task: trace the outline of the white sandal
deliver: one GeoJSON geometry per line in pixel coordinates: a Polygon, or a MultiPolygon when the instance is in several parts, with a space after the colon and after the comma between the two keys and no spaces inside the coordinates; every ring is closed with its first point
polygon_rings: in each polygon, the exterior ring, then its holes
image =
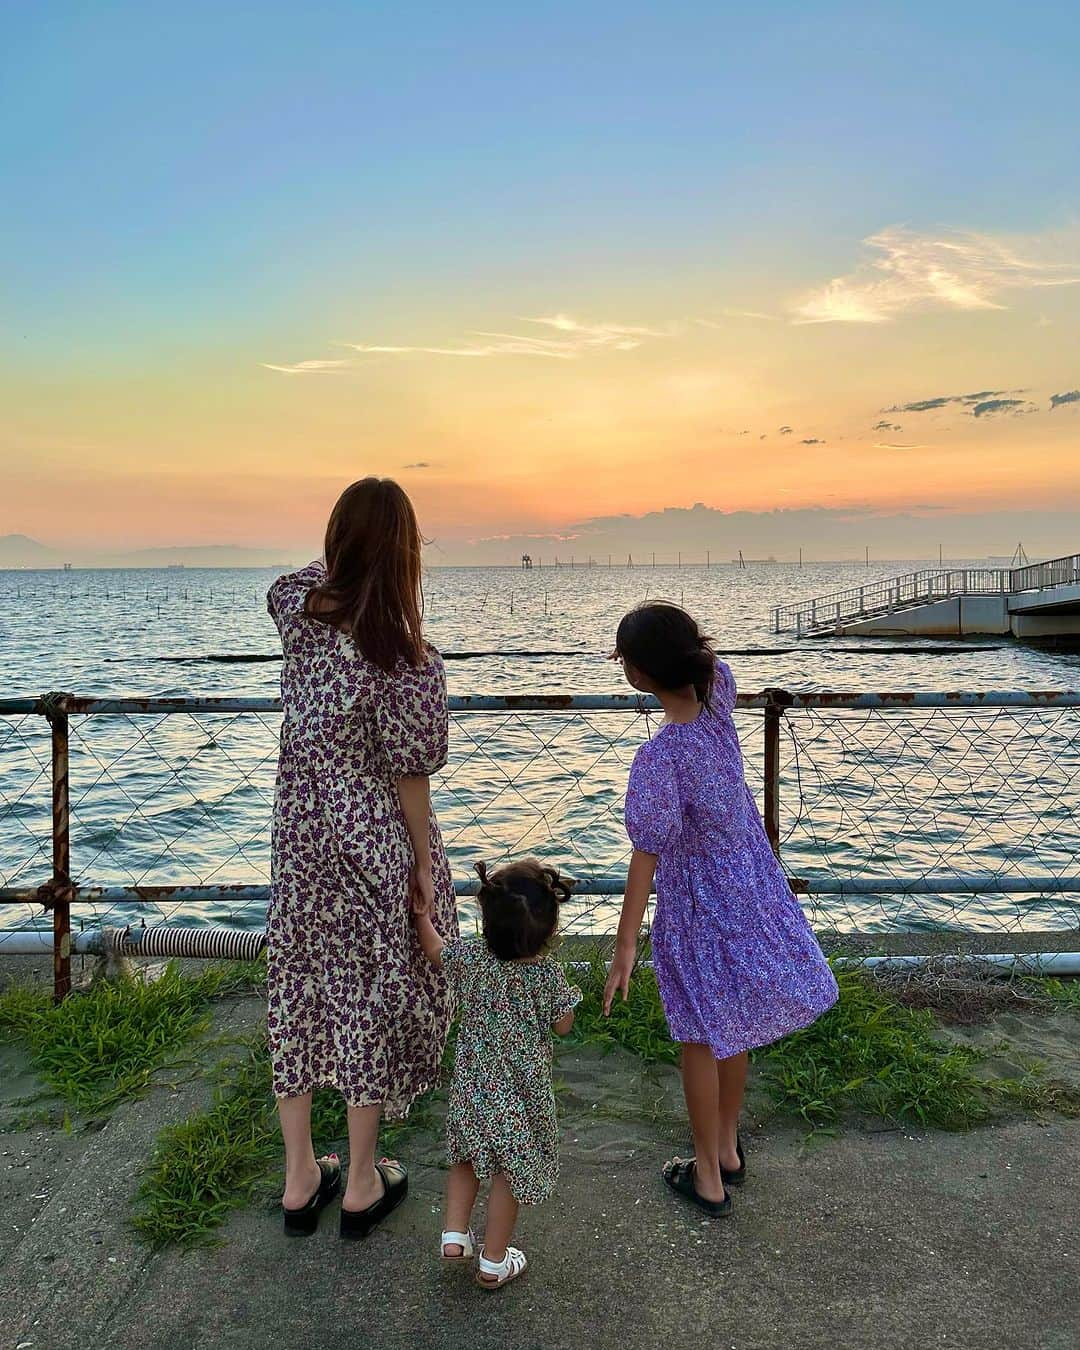
{"type": "Polygon", "coordinates": [[[522,1274],[527,1266],[527,1258],[522,1250],[508,1245],[504,1259],[500,1262],[489,1261],[484,1255],[484,1247],[480,1248],[479,1266],[476,1278],[481,1287],[491,1290],[499,1288],[522,1274]]]}
{"type": "Polygon", "coordinates": [[[441,1253],[443,1261],[447,1263],[461,1263],[472,1259],[475,1253],[475,1240],[472,1231],[465,1232],[443,1231],[441,1238],[441,1253]],[[460,1247],[462,1251],[458,1254],[447,1253],[446,1248],[451,1245],[460,1247]]]}

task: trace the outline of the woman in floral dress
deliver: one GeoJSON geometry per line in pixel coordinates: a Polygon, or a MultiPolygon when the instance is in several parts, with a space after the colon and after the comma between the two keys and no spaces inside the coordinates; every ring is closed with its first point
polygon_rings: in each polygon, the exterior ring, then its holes
{"type": "Polygon", "coordinates": [[[319,1212],[341,1187],[337,1158],[316,1159],[311,1136],[311,1093],[324,1085],[339,1089],[347,1103],[350,1163],[341,1216],[342,1237],[361,1237],[405,1197],[406,1169],[375,1157],[381,1115],[400,1117],[437,1079],[451,1016],[444,976],[422,957],[409,914],[414,899],[427,902],[439,931],[453,939],[457,931],[454,891],[442,840],[430,804],[429,776],[444,764],[447,751],[447,707],[443,661],[421,638],[420,534],[409,498],[394,482],[368,477],[345,490],[331,515],[325,539],[325,561],[277,579],[268,591],[268,607],[281,636],[283,717],[272,836],[272,894],[268,918],[270,1051],[286,1159],[283,1207],[287,1233],[314,1232],[319,1212]]]}

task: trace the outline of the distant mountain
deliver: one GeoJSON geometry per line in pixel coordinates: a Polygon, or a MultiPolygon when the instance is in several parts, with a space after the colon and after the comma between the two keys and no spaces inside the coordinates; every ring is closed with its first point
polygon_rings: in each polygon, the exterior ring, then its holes
{"type": "Polygon", "coordinates": [[[22,534],[10,534],[0,537],[0,569],[39,568],[58,568],[68,561],[75,567],[96,568],[161,568],[172,566],[226,568],[231,567],[291,567],[308,562],[320,552],[316,546],[299,557],[286,548],[250,548],[226,545],[186,546],[168,546],[118,552],[60,551],[22,534]]]}
{"type": "MultiPolygon", "coordinates": [[[[206,545],[202,546],[172,546],[149,548],[99,556],[85,565],[125,568],[152,568],[182,565],[189,567],[269,567],[281,564],[292,566],[296,560],[290,560],[287,549],[248,548],[226,545],[206,545]]],[[[311,561],[306,555],[300,562],[311,561]]],[[[311,556],[317,556],[317,548],[311,556]]]]}
{"type": "Polygon", "coordinates": [[[64,560],[60,552],[22,534],[9,534],[0,537],[0,568],[43,568],[59,566],[64,560]]]}

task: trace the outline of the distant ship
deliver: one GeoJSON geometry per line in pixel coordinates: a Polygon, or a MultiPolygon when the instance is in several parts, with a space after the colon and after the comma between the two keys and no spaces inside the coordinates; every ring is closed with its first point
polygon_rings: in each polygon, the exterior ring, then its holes
{"type": "Polygon", "coordinates": [[[186,565],[183,563],[174,563],[170,564],[167,564],[166,570],[184,570],[186,565]]]}

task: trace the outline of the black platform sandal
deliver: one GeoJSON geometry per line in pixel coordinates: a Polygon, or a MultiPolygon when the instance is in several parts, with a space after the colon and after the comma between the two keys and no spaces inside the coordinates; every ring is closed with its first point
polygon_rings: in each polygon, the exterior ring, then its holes
{"type": "Polygon", "coordinates": [[[740,1166],[736,1169],[721,1168],[721,1177],[725,1187],[742,1185],[745,1180],[747,1168],[740,1137],[737,1135],[736,1151],[740,1166]]]}
{"type": "Polygon", "coordinates": [[[408,1178],[406,1169],[399,1163],[384,1159],[375,1165],[383,1181],[384,1189],[383,1195],[374,1203],[362,1211],[353,1211],[342,1208],[340,1214],[340,1238],[356,1240],[366,1237],[376,1226],[399,1206],[406,1197],[408,1189],[408,1178]]]}
{"type": "Polygon", "coordinates": [[[711,1201],[700,1195],[695,1185],[696,1166],[695,1161],[676,1158],[664,1165],[662,1176],[669,1188],[690,1201],[711,1217],[723,1217],[731,1213],[733,1206],[732,1200],[725,1190],[724,1200],[720,1202],[711,1201]]]}
{"type": "Polygon", "coordinates": [[[299,1208],[289,1209],[282,1206],[284,1229],[287,1236],[309,1236],[316,1231],[321,1210],[334,1199],[340,1190],[341,1174],[340,1164],[335,1154],[323,1159],[317,1160],[321,1175],[319,1185],[307,1203],[299,1208]]]}

